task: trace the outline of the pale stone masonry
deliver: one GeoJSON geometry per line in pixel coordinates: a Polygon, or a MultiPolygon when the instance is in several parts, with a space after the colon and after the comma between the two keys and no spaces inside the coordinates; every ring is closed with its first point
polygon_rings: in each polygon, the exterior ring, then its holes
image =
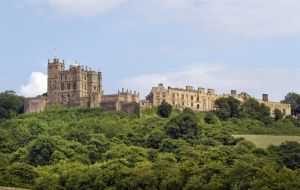
{"type": "Polygon", "coordinates": [[[80,65],[71,65],[67,71],[65,68],[65,62],[58,59],[54,59],[53,62],[48,61],[48,81],[47,104],[48,106],[59,105],[66,107],[99,107],[103,93],[102,86],[102,72],[97,72],[80,65]]]}
{"type": "MultiPolygon", "coordinates": [[[[115,110],[119,111],[136,112],[138,104],[138,110],[148,107],[159,106],[164,100],[170,104],[175,108],[179,109],[190,108],[195,111],[210,111],[216,109],[215,102],[218,99],[222,97],[228,97],[232,96],[242,102],[251,97],[246,93],[237,94],[237,90],[232,90],[230,94],[217,95],[214,89],[209,89],[199,88],[195,89],[191,86],[186,86],[186,89],[169,87],[165,88],[163,84],[159,84],[157,87],[153,87],[150,93],[145,100],[140,101],[139,93],[130,91],[119,91],[117,94],[105,95],[103,91],[102,76],[101,71],[97,72],[87,68],[87,66],[77,64],[69,66],[66,70],[64,60],[60,60],[59,58],[55,58],[52,60],[48,60],[48,86],[46,95],[32,98],[27,98],[25,102],[24,109],[26,113],[38,112],[42,112],[48,107],[55,106],[59,106],[67,108],[74,107],[100,107],[111,111],[115,110]]],[[[273,116],[274,114],[274,110],[277,109],[281,110],[286,116],[291,114],[291,105],[282,103],[269,101],[267,94],[263,94],[263,99],[258,101],[269,107],[273,116]]]]}
{"type": "Polygon", "coordinates": [[[123,88],[121,92],[119,91],[117,94],[105,95],[102,97],[101,107],[103,107],[107,109],[108,110],[125,110],[128,103],[138,103],[140,102],[139,93],[135,92],[131,93],[133,92],[127,90],[126,93],[123,88]]]}
{"type": "Polygon", "coordinates": [[[115,95],[104,95],[102,81],[102,73],[94,71],[85,66],[77,64],[71,65],[66,70],[64,60],[60,60],[59,58],[55,58],[52,60],[48,60],[48,75],[47,94],[44,96],[40,96],[32,98],[27,98],[25,102],[24,109],[26,113],[42,112],[48,107],[58,106],[67,108],[74,107],[88,107],[92,108],[97,107],[101,107],[107,110],[115,110],[119,111],[123,110],[125,111],[130,110],[131,103],[135,103],[139,104],[139,93],[119,93],[115,95]]]}
{"type": "MultiPolygon", "coordinates": [[[[153,87],[149,95],[147,96],[146,101],[141,101],[141,106],[144,107],[158,106],[164,101],[170,104],[175,108],[180,109],[189,108],[195,111],[211,111],[216,109],[215,102],[218,99],[222,97],[229,97],[231,96],[237,99],[243,103],[247,99],[252,97],[244,92],[237,94],[237,90],[232,90],[230,94],[217,95],[214,89],[207,89],[207,91],[203,88],[193,89],[193,86],[188,86],[184,89],[180,88],[173,88],[171,87],[165,88],[163,84],[159,84],[157,87],[153,87]]],[[[270,102],[267,94],[264,94],[262,100],[258,100],[259,102],[264,104],[270,108],[271,114],[274,117],[274,110],[277,109],[281,110],[285,116],[291,115],[291,107],[289,104],[285,104],[278,102],[270,102]]]]}

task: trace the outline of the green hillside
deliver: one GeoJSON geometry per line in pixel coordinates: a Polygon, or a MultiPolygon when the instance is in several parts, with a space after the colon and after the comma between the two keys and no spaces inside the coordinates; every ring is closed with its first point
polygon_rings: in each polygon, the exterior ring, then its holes
{"type": "MultiPolygon", "coordinates": [[[[202,113],[196,114],[186,109],[182,114],[178,111],[173,112],[169,118],[163,118],[156,115],[156,111],[145,110],[141,118],[121,112],[106,112],[100,109],[71,109],[67,110],[49,110],[40,114],[20,115],[8,120],[3,120],[0,124],[0,186],[18,187],[34,189],[171,189],[294,189],[300,189],[300,143],[289,142],[277,147],[272,146],[265,150],[256,148],[254,144],[240,138],[234,138],[232,134],[235,129],[241,128],[240,132],[255,133],[258,128],[262,128],[265,133],[272,133],[284,123],[291,123],[291,121],[285,120],[273,122],[272,126],[268,126],[259,121],[246,119],[233,119],[221,121],[213,115],[202,113]]],[[[292,131],[294,135],[300,134],[298,126],[287,126],[285,132],[292,131]]]]}

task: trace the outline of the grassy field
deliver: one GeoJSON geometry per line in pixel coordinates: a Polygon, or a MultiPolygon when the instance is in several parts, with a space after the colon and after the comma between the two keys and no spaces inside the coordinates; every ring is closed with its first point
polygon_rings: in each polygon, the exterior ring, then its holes
{"type": "Polygon", "coordinates": [[[252,142],[259,148],[266,148],[270,145],[279,145],[287,141],[296,141],[300,143],[300,136],[283,136],[265,135],[234,135],[235,138],[241,137],[252,142]]]}

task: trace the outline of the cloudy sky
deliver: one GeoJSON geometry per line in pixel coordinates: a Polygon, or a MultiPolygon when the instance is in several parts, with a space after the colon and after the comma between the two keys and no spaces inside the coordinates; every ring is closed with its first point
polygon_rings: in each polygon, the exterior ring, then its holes
{"type": "Polygon", "coordinates": [[[284,98],[285,94],[292,91],[300,93],[299,79],[300,63],[300,1],[296,0],[167,0],[6,0],[0,2],[0,21],[1,25],[0,36],[0,91],[13,90],[25,96],[33,96],[46,92],[47,70],[47,60],[57,55],[69,64],[73,64],[77,61],[92,68],[103,72],[105,93],[114,93],[121,87],[139,91],[144,97],[152,87],[162,82],[167,86],[183,87],[190,84],[196,87],[215,88],[218,94],[232,90],[245,91],[259,99],[262,93],[269,93],[272,100],[280,100],[284,98]]]}

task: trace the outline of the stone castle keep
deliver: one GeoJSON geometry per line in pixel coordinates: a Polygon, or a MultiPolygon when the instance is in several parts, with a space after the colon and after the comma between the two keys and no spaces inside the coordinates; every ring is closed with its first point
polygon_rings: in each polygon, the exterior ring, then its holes
{"type": "MultiPolygon", "coordinates": [[[[91,70],[84,66],[77,64],[69,66],[69,69],[65,69],[65,61],[55,58],[52,60],[48,60],[48,85],[46,95],[26,99],[25,106],[25,112],[28,113],[44,111],[47,107],[55,106],[59,106],[67,108],[74,107],[89,107],[91,108],[100,107],[110,111],[122,111],[131,112],[149,107],[158,106],[164,101],[170,104],[175,108],[179,109],[190,108],[195,111],[210,111],[216,109],[215,105],[215,101],[222,97],[233,97],[242,102],[251,97],[245,92],[238,94],[236,90],[232,90],[230,94],[217,95],[214,89],[207,89],[207,91],[203,88],[194,89],[192,86],[188,86],[184,89],[170,87],[166,88],[160,83],[157,87],[153,87],[150,93],[145,100],[140,101],[139,93],[123,89],[115,94],[105,95],[103,90],[102,77],[102,73],[91,70]]],[[[291,115],[291,105],[282,103],[269,101],[267,94],[264,94],[262,100],[257,100],[270,108],[272,116],[275,109],[280,109],[285,116],[291,115]]]]}
{"type": "Polygon", "coordinates": [[[97,107],[102,107],[107,110],[130,111],[134,103],[139,104],[139,94],[123,90],[117,94],[108,95],[104,95],[102,83],[102,73],[91,70],[85,66],[76,64],[70,66],[68,70],[66,70],[64,61],[57,58],[52,59],[54,60],[48,60],[48,84],[46,96],[40,96],[32,98],[28,98],[25,103],[25,112],[29,113],[36,112],[42,112],[48,107],[55,106],[59,106],[67,108],[74,107],[88,107],[92,108],[97,107]]]}

